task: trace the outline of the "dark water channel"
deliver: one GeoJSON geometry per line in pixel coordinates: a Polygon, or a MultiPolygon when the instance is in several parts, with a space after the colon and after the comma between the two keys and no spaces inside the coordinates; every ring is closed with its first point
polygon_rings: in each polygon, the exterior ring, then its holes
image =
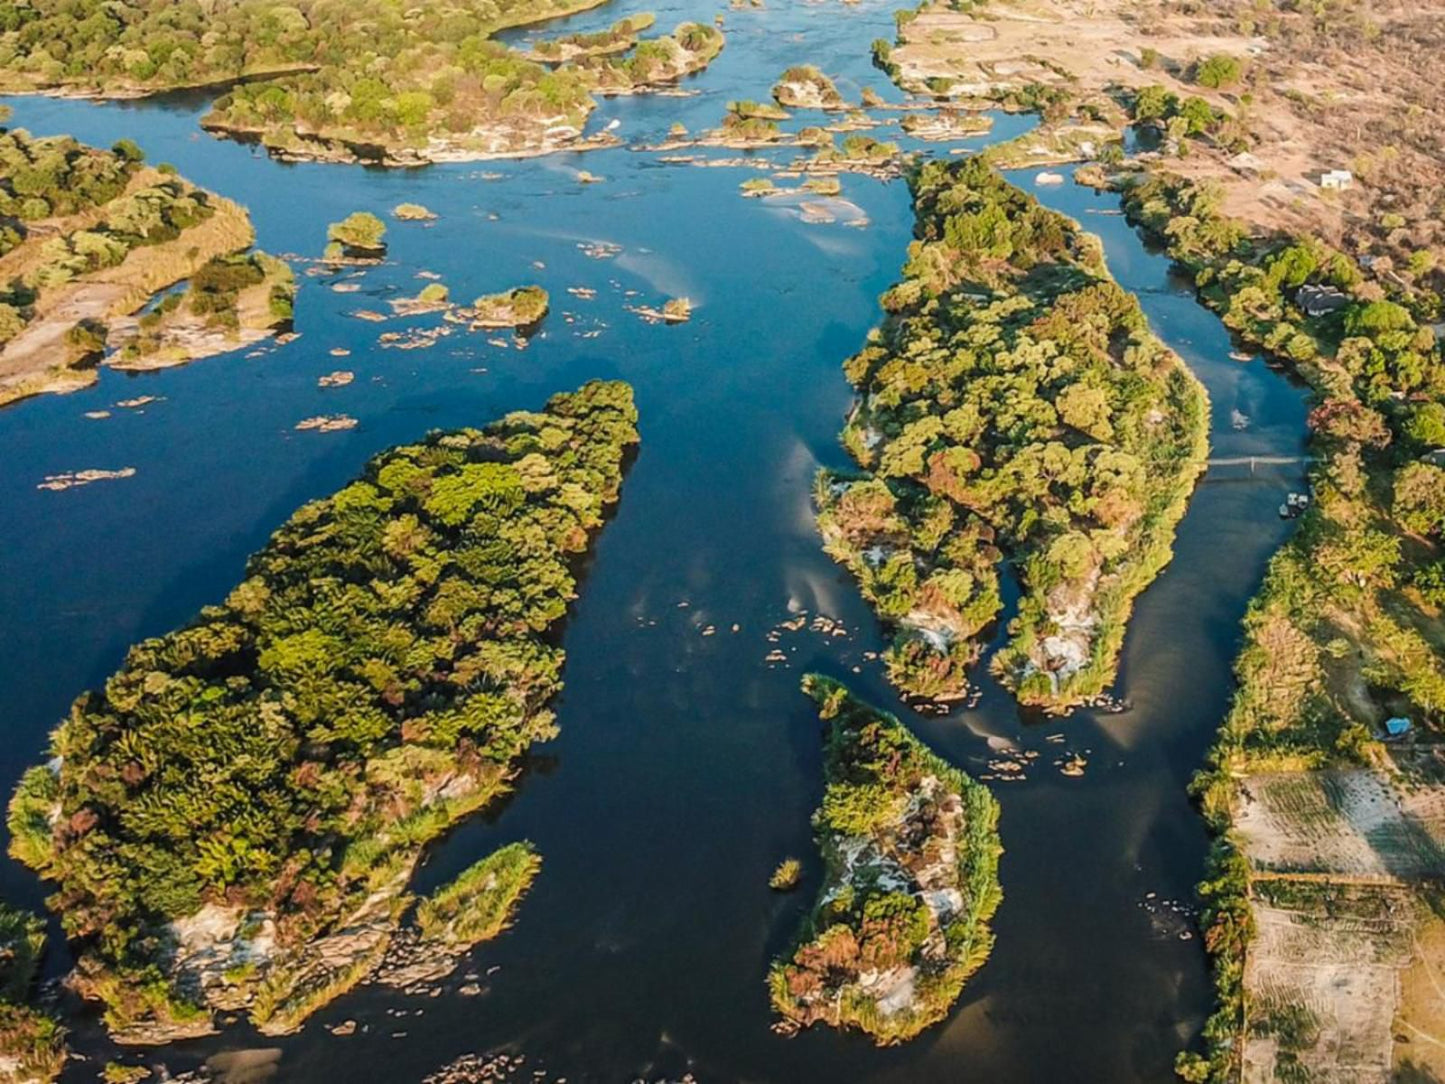
{"type": "MultiPolygon", "coordinates": [[[[796,207],[738,198],[747,169],[673,166],[631,149],[401,172],[324,165],[286,166],[197,130],[202,101],[184,100],[105,105],[16,98],[14,124],[106,145],[123,136],[252,210],[263,248],[317,257],[328,221],[413,200],[440,213],[435,225],[392,224],[388,262],[335,293],[336,277],[301,277],[295,344],[135,377],[105,371],[97,387],[0,410],[0,719],[0,781],[18,779],[74,696],[115,669],[132,640],[166,631],[227,592],[251,553],[298,504],[343,485],[372,453],[435,428],[477,424],[593,377],[623,377],[635,385],[644,442],[569,624],[560,738],[540,750],[510,802],[457,830],[424,866],[421,888],[437,883],[503,842],[528,837],[544,856],[543,872],[510,931],[475,954],[485,994],[416,999],[367,987],[333,1004],[295,1037],[266,1041],[240,1028],[145,1056],[183,1069],[226,1049],[277,1047],[277,1081],[416,1081],[463,1052],[512,1049],[553,1076],[610,1082],[694,1073],[701,1081],[1169,1081],[1173,1053],[1195,1036],[1209,1007],[1206,964],[1187,909],[1206,843],[1184,789],[1226,707],[1240,616],[1284,530],[1274,511],[1294,477],[1219,471],[1202,484],[1179,534],[1174,564],[1139,601],[1118,686],[1134,708],[1121,716],[1027,719],[992,685],[976,710],[923,718],[898,706],[868,654],[883,645],[871,613],[817,544],[807,495],[816,466],[843,462],[835,438],[850,397],[839,363],[861,344],[903,259],[913,222],[905,185],[845,176],[844,196],[869,219],[866,227],[801,221],[796,207]],[[1019,780],[996,780],[1006,850],[996,949],[949,1021],[905,1047],[879,1051],[859,1038],[817,1031],[789,1041],[772,1034],[763,980],[770,957],[786,945],[820,875],[807,821],[821,791],[818,729],[797,681],[811,667],[836,673],[899,713],[938,751],[978,775],[1000,751],[1038,754],[1019,780]],[[346,315],[417,291],[435,271],[460,299],[536,280],[554,297],[545,331],[523,352],[460,333],[422,350],[382,349],[378,334],[431,319],[371,324],[346,315]],[[690,324],[651,327],[625,308],[685,293],[697,306],[690,324]],[[131,466],[135,476],[58,493],[35,489],[49,473],[131,466]],[[788,853],[808,858],[804,891],[780,897],[765,887],[771,868],[788,853]],[[842,621],[847,637],[769,630],[802,612],[842,621]],[[341,411],[360,421],[347,433],[294,432],[297,420],[341,411]],[[339,367],[357,373],[349,388],[319,390],[316,377],[339,367]],[[1089,761],[1082,779],[1060,775],[1057,763],[1077,752],[1089,761]],[[346,1019],[360,1028],[342,1039],[322,1027],[346,1019]],[[144,394],[159,400],[136,410],[113,405],[144,394]],[[581,167],[607,180],[579,185],[581,167]]],[[[1117,215],[1117,200],[1073,186],[1038,187],[1029,173],[1019,181],[1103,237],[1115,276],[1140,295],[1152,324],[1210,387],[1216,455],[1297,451],[1303,430],[1302,394],[1258,362],[1232,361],[1227,333],[1117,215]]],[[[728,48],[685,96],[607,101],[594,117],[632,143],[660,138],[675,119],[696,130],[716,124],[730,98],[761,98],[788,64],[818,62],[853,99],[864,83],[897,98],[868,60],[868,42],[894,34],[891,5],[871,0],[727,12],[728,48]]],[[[0,888],[9,899],[37,906],[45,893],[24,869],[5,863],[0,888]]],[[[568,21],[595,29],[642,5],[626,0],[568,21]]],[[[717,10],[675,0],[658,13],[661,28],[717,10]]],[[[1024,130],[1028,119],[1001,116],[993,139],[1024,130]]],[[[79,1047],[97,1051],[94,1022],[80,1021],[79,1047]]],[[[94,1080],[95,1062],[73,1066],[66,1079],[94,1080]]]]}

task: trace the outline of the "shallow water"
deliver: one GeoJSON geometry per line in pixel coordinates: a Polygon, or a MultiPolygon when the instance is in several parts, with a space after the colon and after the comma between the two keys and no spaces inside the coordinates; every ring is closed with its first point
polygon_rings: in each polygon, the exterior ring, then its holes
{"type": "MultiPolygon", "coordinates": [[[[441,214],[435,225],[391,224],[389,262],[356,278],[360,293],[332,292],[335,276],[301,279],[296,342],[252,359],[238,354],[150,375],[103,374],[97,387],[0,410],[0,683],[8,740],[0,751],[0,779],[12,780],[43,755],[44,737],[79,691],[104,679],[134,640],[173,628],[239,580],[244,560],[298,504],[343,485],[372,453],[433,428],[478,424],[594,377],[622,377],[635,385],[644,441],[565,634],[568,660],[558,740],[542,748],[507,804],[461,827],[428,859],[418,886],[428,889],[504,841],[531,838],[545,862],[512,930],[474,954],[486,994],[423,999],[367,987],[333,1004],[296,1037],[260,1040],[242,1028],[146,1055],[180,1069],[236,1047],[279,1047],[278,1081],[415,1081],[462,1053],[506,1048],[573,1082],[696,1073],[703,1081],[1170,1081],[1173,1053],[1195,1036],[1209,1007],[1206,965],[1187,907],[1206,843],[1184,789],[1226,707],[1240,616],[1285,528],[1274,513],[1294,477],[1223,470],[1203,483],[1180,530],[1174,563],[1138,603],[1117,688],[1135,706],[1122,716],[1027,719],[991,684],[977,710],[923,718],[899,706],[867,652],[882,648],[878,627],[850,581],[819,550],[807,496],[815,468],[845,461],[835,441],[850,394],[839,367],[878,319],[877,297],[896,276],[913,224],[905,185],[845,176],[843,195],[867,215],[867,228],[801,222],[794,209],[737,197],[746,169],[674,167],[629,149],[402,172],[322,165],[286,166],[197,130],[201,100],[177,100],[107,105],[14,98],[15,124],[104,144],[128,135],[194,180],[250,206],[263,248],[316,257],[328,221],[410,199],[441,214]],[[821,875],[807,822],[821,791],[818,726],[797,681],[811,667],[837,674],[904,717],[936,750],[979,775],[1003,745],[1040,752],[1022,781],[996,781],[1005,849],[996,949],[948,1021],[903,1048],[878,1051],[861,1038],[816,1030],[790,1041],[773,1035],[763,981],[770,957],[787,945],[821,875]],[[525,352],[460,332],[423,351],[381,349],[379,333],[436,319],[367,323],[346,314],[420,289],[419,270],[439,273],[459,299],[535,280],[552,292],[554,312],[525,352]],[[129,466],[136,476],[59,493],[34,488],[49,473],[129,466]],[[681,294],[696,303],[691,323],[649,326],[624,307],[681,294]],[[766,889],[768,873],[788,853],[806,859],[803,890],[783,897],[766,889]],[[843,621],[849,636],[767,631],[802,611],[843,621]],[[361,422],[347,433],[294,432],[302,417],[342,411],[361,422]],[[315,378],[338,367],[357,373],[350,387],[318,390],[315,378]],[[1062,777],[1054,763],[1076,751],[1090,762],[1084,778],[1062,777]],[[621,250],[596,260],[577,246],[604,240],[621,250]],[[359,1033],[336,1039],[321,1026],[350,1019],[359,1033]],[[133,411],[111,405],[142,394],[162,400],[133,411]],[[569,296],[567,286],[595,288],[595,301],[569,296]],[[578,185],[581,167],[608,180],[578,185]],[[763,662],[776,645],[788,663],[763,662]]],[[[1304,426],[1302,394],[1261,364],[1230,361],[1227,333],[1115,213],[1118,200],[1072,186],[1036,188],[1024,173],[1017,179],[1103,237],[1112,270],[1211,390],[1217,455],[1297,451],[1304,426]],[[1235,408],[1253,420],[1241,433],[1229,421],[1235,408]]],[[[761,98],[788,64],[819,62],[852,98],[863,83],[897,99],[867,58],[868,42],[893,35],[892,6],[869,0],[727,13],[728,47],[686,96],[605,101],[593,119],[635,142],[659,139],[676,119],[695,131],[716,124],[730,98],[761,98]]],[[[0,866],[6,898],[36,905],[44,892],[24,869],[0,866]]],[[[592,30],[643,6],[628,1],[566,22],[592,30]]],[[[659,28],[715,12],[688,1],[659,9],[659,28]]],[[[1000,116],[994,139],[1025,129],[1029,119],[1000,116]]],[[[102,1051],[93,1023],[80,1022],[80,1047],[102,1051]]],[[[74,1066],[66,1079],[93,1079],[93,1067],[74,1066]]]]}

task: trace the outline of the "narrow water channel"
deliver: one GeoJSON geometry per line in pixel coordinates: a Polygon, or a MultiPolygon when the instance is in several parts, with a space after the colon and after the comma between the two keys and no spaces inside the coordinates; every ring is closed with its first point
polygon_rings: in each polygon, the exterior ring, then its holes
{"type": "MultiPolygon", "coordinates": [[[[566,632],[568,658],[558,740],[540,749],[510,801],[454,833],[421,871],[426,889],[506,840],[532,839],[545,865],[512,930],[475,954],[482,995],[415,998],[367,987],[333,1004],[298,1035],[276,1042],[240,1027],[150,1055],[178,1069],[238,1047],[278,1048],[277,1081],[416,1081],[462,1053],[506,1048],[568,1081],[662,1080],[691,1070],[701,1081],[1170,1081],[1173,1053],[1197,1033],[1209,1006],[1205,960],[1188,911],[1206,840],[1184,789],[1226,707],[1241,615],[1285,529],[1274,512],[1295,477],[1220,470],[1202,484],[1179,533],[1173,565],[1139,601],[1117,690],[1134,702],[1125,715],[1027,718],[991,684],[976,710],[923,718],[899,706],[868,654],[883,647],[876,623],[849,580],[819,551],[807,495],[815,467],[844,461],[835,439],[850,397],[839,364],[862,343],[912,234],[906,186],[845,176],[844,193],[869,224],[803,222],[794,209],[737,197],[746,169],[668,165],[630,149],[404,172],[280,164],[196,129],[204,101],[110,105],[11,98],[17,125],[106,145],[123,136],[252,210],[263,248],[315,257],[329,221],[411,199],[440,213],[435,226],[392,225],[388,264],[354,280],[302,276],[295,344],[135,377],[106,372],[97,387],[0,410],[0,679],[6,735],[0,767],[6,785],[43,754],[44,736],[79,691],[105,678],[135,639],[164,632],[228,591],[250,552],[301,502],[341,486],[374,451],[434,429],[477,424],[597,376],[635,384],[644,442],[566,632]],[[763,980],[770,957],[788,944],[820,874],[807,823],[821,791],[818,727],[797,682],[810,667],[833,672],[902,716],[935,749],[977,775],[1001,754],[1037,754],[1019,780],[996,779],[1006,851],[996,948],[949,1021],[905,1047],[879,1051],[858,1037],[816,1031],[791,1040],[772,1035],[763,980]],[[536,280],[555,298],[545,332],[523,352],[459,334],[424,350],[383,349],[378,326],[348,315],[418,289],[435,272],[462,298],[536,280]],[[129,466],[136,476],[57,494],[34,488],[47,473],[129,466]],[[698,306],[690,324],[655,328],[627,309],[681,294],[698,306]],[[807,859],[803,891],[782,897],[766,889],[768,873],[788,853],[807,859]],[[347,433],[294,432],[299,419],[344,411],[361,422],[347,433]],[[847,636],[778,627],[801,613],[840,621],[847,636]],[[358,374],[350,388],[318,390],[316,377],[338,367],[358,374]],[[1082,779],[1060,775],[1056,762],[1076,751],[1089,761],[1082,779]],[[357,1033],[333,1038],[325,1026],[351,1020],[357,1033]],[[607,178],[581,186],[578,168],[607,178]]],[[[1298,450],[1306,413],[1301,392],[1261,363],[1232,361],[1227,333],[1117,214],[1117,199],[1076,187],[1036,188],[1026,173],[1015,179],[1104,238],[1111,270],[1210,388],[1216,456],[1298,450]]],[[[631,142],[659,139],[675,119],[696,130],[715,124],[729,99],[762,97],[787,65],[818,62],[851,98],[865,84],[897,99],[868,61],[868,42],[894,34],[888,2],[729,11],[725,53],[679,97],[619,99],[597,112],[631,142]]],[[[26,871],[5,863],[0,888],[11,901],[37,905],[44,891],[26,871]]],[[[598,28],[644,5],[627,0],[569,20],[567,28],[598,28]]],[[[660,27],[716,11],[694,0],[658,9],[660,27]]],[[[94,1021],[80,1021],[78,1047],[104,1052],[94,1021]]],[[[993,139],[1022,131],[1028,118],[999,117],[993,139]]],[[[72,1066],[66,1080],[93,1080],[95,1063],[72,1066]]]]}

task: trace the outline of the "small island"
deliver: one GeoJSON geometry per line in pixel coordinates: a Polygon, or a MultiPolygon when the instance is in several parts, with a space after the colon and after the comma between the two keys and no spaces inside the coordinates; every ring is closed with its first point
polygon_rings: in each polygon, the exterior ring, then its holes
{"type": "Polygon", "coordinates": [[[369,212],[357,211],[338,222],[328,225],[325,258],[331,262],[339,262],[343,260],[373,262],[382,258],[386,251],[385,236],[387,228],[380,218],[369,212]]]}
{"type": "Polygon", "coordinates": [[[906,134],[915,138],[931,141],[946,141],[982,135],[992,131],[993,119],[988,113],[946,108],[935,111],[907,113],[900,121],[900,128],[906,134]]]}
{"type": "Polygon", "coordinates": [[[721,31],[705,24],[687,22],[679,25],[672,34],[640,41],[630,55],[623,58],[608,57],[583,59],[577,63],[577,70],[589,77],[591,88],[604,96],[642,93],[675,83],[685,76],[704,70],[724,48],[725,38],[721,31]]]}
{"type": "Polygon", "coordinates": [[[788,108],[802,108],[832,110],[841,110],[847,108],[847,104],[837,89],[832,79],[815,66],[808,65],[793,66],[785,71],[773,88],[772,95],[779,105],[788,108]]]}
{"type": "Polygon", "coordinates": [[[244,208],[184,181],[170,166],[147,167],[141,149],[125,139],[106,152],[65,136],[37,138],[22,129],[0,129],[0,294],[0,404],[38,393],[69,391],[95,382],[99,362],[122,367],[156,367],[200,359],[253,342],[290,323],[295,287],[289,267],[264,253],[248,252],[255,235],[244,208]],[[145,312],[158,293],[190,280],[186,294],[169,294],[145,312]]]}
{"type": "Polygon", "coordinates": [[[756,101],[748,99],[727,102],[727,110],[729,114],[735,115],[744,120],[751,120],[756,119],[774,121],[788,120],[790,116],[784,109],[776,105],[756,101]]]}
{"type": "Polygon", "coordinates": [[[390,302],[393,311],[400,315],[417,315],[435,312],[446,312],[452,308],[449,289],[444,283],[434,281],[427,284],[415,296],[395,299],[390,302]]]}
{"type": "Polygon", "coordinates": [[[755,104],[746,101],[728,102],[728,108],[719,127],[705,134],[698,142],[711,145],[740,149],[748,149],[768,146],[784,140],[785,134],[772,116],[760,115],[751,107],[755,104]]]}
{"type": "Polygon", "coordinates": [[[469,308],[463,308],[450,315],[452,319],[483,329],[516,328],[529,328],[540,322],[549,310],[549,294],[540,286],[531,285],[511,289],[500,293],[478,297],[469,308]]]}
{"type": "Polygon", "coordinates": [[[422,940],[439,944],[452,952],[464,951],[479,942],[493,938],[507,925],[518,903],[540,871],[541,859],[530,844],[525,842],[505,846],[474,864],[453,880],[419,903],[416,916],[416,925],[422,940]]]}
{"type": "Polygon", "coordinates": [[[136,320],[133,333],[124,321],[113,322],[112,330],[117,350],[107,363],[115,369],[147,369],[167,366],[232,350],[260,341],[292,322],[296,289],[295,278],[288,264],[259,251],[213,258],[193,273],[184,292],[172,292],[136,320]]]}
{"type": "MultiPolygon", "coordinates": [[[[10,805],[11,854],[56,884],[52,901],[75,948],[74,989],[104,1004],[106,1023],[121,1042],[153,1043],[210,1032],[215,1012],[247,1012],[262,1033],[285,1033],[379,967],[412,900],[407,885],[427,843],[510,789],[522,753],[557,730],[548,704],[559,690],[563,653],[551,635],[576,593],[576,566],[619,493],[625,461],[638,436],[631,389],[620,382],[594,382],[551,399],[542,411],[513,413],[485,428],[435,434],[375,456],[357,481],[298,510],[248,563],[246,579],[182,630],[137,644],[101,689],[81,696],[54,735],[49,761],[26,772],[10,805]]],[[[420,906],[419,929],[453,949],[498,931],[535,871],[535,857],[508,849],[420,906]]]]}
{"type": "Polygon", "coordinates": [[[401,221],[434,221],[438,216],[424,205],[410,202],[403,202],[393,208],[393,216],[401,221]]]}
{"type": "MultiPolygon", "coordinates": [[[[808,675],[803,684],[826,727],[823,802],[813,821],[827,868],[819,897],[794,949],[771,966],[768,982],[773,1006],[783,1019],[781,1029],[790,1033],[817,1023],[861,1029],[881,1046],[904,1041],[946,1017],[968,979],[986,960],[994,942],[988,923],[1002,899],[997,867],[1002,850],[997,833],[998,804],[986,788],[933,754],[898,721],[855,698],[844,685],[820,675],[808,675]]],[[[791,887],[795,874],[774,887],[791,887]]]]}
{"type": "Polygon", "coordinates": [[[840,143],[835,145],[829,132],[817,129],[800,134],[799,142],[817,147],[812,157],[799,163],[798,167],[806,171],[827,173],[852,172],[886,179],[901,175],[903,164],[899,146],[895,142],[878,140],[859,131],[846,135],[840,143]]]}
{"type": "Polygon", "coordinates": [[[545,64],[554,65],[582,58],[613,55],[631,50],[637,43],[640,33],[652,27],[657,19],[653,13],[643,12],[619,20],[606,30],[592,33],[574,33],[551,39],[544,39],[534,43],[524,55],[530,60],[545,64]]]}
{"type": "Polygon", "coordinates": [[[815,492],[826,550],[853,572],[880,616],[898,631],[885,656],[891,681],[909,695],[940,701],[962,698],[983,640],[1002,607],[998,567],[1005,554],[1013,558],[1024,596],[994,665],[1022,701],[1061,711],[1102,694],[1112,680],[1132,601],[1168,562],[1174,531],[1207,457],[1208,406],[1203,386],[1150,332],[1136,300],[1110,279],[1097,242],[1072,222],[1003,180],[980,159],[926,164],[914,177],[919,241],[912,243],[904,280],[883,296],[887,322],[844,368],[860,394],[842,437],[862,472],[820,474],[815,492]]]}

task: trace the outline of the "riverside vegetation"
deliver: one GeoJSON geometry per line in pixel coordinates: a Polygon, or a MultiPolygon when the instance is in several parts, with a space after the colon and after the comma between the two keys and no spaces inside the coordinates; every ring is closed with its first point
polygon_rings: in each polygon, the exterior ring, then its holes
{"type": "Polygon", "coordinates": [[[773,1004],[790,1032],[817,1022],[860,1028],[881,1045],[905,1041],[946,1016],[968,979],[987,958],[994,940],[987,924],[1000,902],[998,805],[987,789],[933,754],[897,720],[856,699],[844,685],[820,675],[808,675],[802,687],[815,701],[826,728],[824,770],[826,789],[814,822],[826,869],[820,895],[795,948],[772,966],[768,979],[773,1004]]]}
{"type": "Polygon", "coordinates": [[[378,0],[299,0],[285,4],[248,0],[216,7],[193,0],[136,0],[120,5],[94,0],[37,0],[0,9],[0,90],[138,97],[189,86],[224,89],[202,124],[211,132],[259,141],[279,157],[412,165],[433,161],[538,153],[578,144],[597,90],[613,93],[661,85],[705,66],[723,46],[720,31],[686,23],[669,36],[638,42],[630,28],[630,57],[613,57],[584,47],[571,50],[576,59],[551,67],[511,50],[491,37],[498,31],[595,7],[603,0],[490,0],[462,7],[440,0],[421,0],[404,8],[378,0]]]}
{"type": "MultiPolygon", "coordinates": [[[[552,398],[541,412],[514,412],[486,428],[436,434],[373,458],[357,481],[301,508],[248,563],[246,577],[220,605],[209,606],[186,628],[136,645],[102,689],[81,696],[53,736],[51,762],[26,772],[10,805],[11,853],[57,885],[50,902],[75,945],[77,990],[104,1003],[107,1022],[119,1040],[147,1042],[205,1033],[214,1011],[247,1011],[262,1032],[283,1033],[376,968],[410,900],[405,887],[426,843],[507,790],[527,747],[556,731],[548,703],[559,690],[563,653],[551,636],[576,592],[575,563],[618,495],[627,451],[638,439],[631,389],[621,382],[597,382],[552,398]]],[[[536,869],[533,855],[502,852],[421,907],[420,928],[463,942],[495,932],[536,869]]]]}
{"type": "Polygon", "coordinates": [[[641,32],[650,28],[656,22],[654,13],[644,12],[620,19],[607,30],[588,33],[575,33],[534,43],[527,58],[550,64],[557,64],[580,57],[600,56],[626,52],[636,45],[638,36],[641,32]]]}
{"type": "Polygon", "coordinates": [[[86,146],[66,136],[35,138],[23,129],[0,129],[0,398],[2,403],[47,390],[67,390],[93,382],[95,363],[110,345],[115,364],[171,364],[228,350],[263,336],[291,319],[295,288],[290,269],[260,252],[246,253],[255,236],[248,215],[239,206],[189,184],[168,167],[147,168],[140,148],[124,140],[108,151],[86,146]],[[190,279],[186,295],[174,294],[137,322],[127,319],[160,290],[190,279]]]}
{"type": "Polygon", "coordinates": [[[66,1059],[63,1028],[50,1016],[32,1007],[32,996],[36,977],[46,940],[44,920],[0,901],[0,1083],[19,1084],[52,1080],[57,1077],[66,1059]]]}
{"type": "Polygon", "coordinates": [[[1174,530],[1206,458],[1208,403],[1202,386],[1149,331],[1136,300],[1110,279],[1096,240],[975,160],[926,164],[912,176],[918,225],[902,280],[882,297],[887,320],[844,368],[859,393],[842,438],[862,473],[820,473],[815,489],[826,550],[854,574],[879,615],[898,630],[886,658],[891,681],[911,695],[939,700],[962,696],[984,632],[1001,610],[998,567],[1006,554],[1017,570],[1024,596],[994,666],[1023,702],[1063,709],[1100,693],[1112,679],[1131,603],[1168,562],[1174,530]]]}
{"type": "MultiPolygon", "coordinates": [[[[1445,710],[1445,637],[1439,620],[1445,603],[1445,471],[1434,453],[1445,444],[1445,361],[1428,321],[1439,312],[1440,299],[1424,289],[1385,291],[1348,257],[1312,236],[1264,236],[1219,211],[1219,191],[1181,177],[1160,173],[1119,177],[1130,217],[1165,242],[1172,257],[1192,275],[1202,297],[1241,338],[1291,365],[1309,384],[1317,403],[1310,417],[1313,501],[1297,532],[1274,559],[1245,620],[1245,644],[1236,667],[1239,687],[1206,769],[1193,784],[1216,838],[1209,877],[1202,886],[1207,947],[1212,952],[1219,1005],[1206,1030],[1207,1054],[1181,1054],[1180,1073],[1192,1081],[1236,1080],[1250,1040],[1269,1018],[1258,1010],[1265,992],[1248,985],[1245,961],[1257,932],[1254,913],[1268,890],[1235,828],[1242,782],[1261,771],[1303,773],[1354,766],[1375,768],[1397,794],[1431,785],[1421,778],[1413,749],[1380,742],[1386,716],[1404,716],[1435,741],[1445,710]],[[1308,314],[1302,303],[1311,291],[1327,291],[1334,311],[1308,314]]],[[[1280,1049],[1274,1071],[1306,1073],[1313,1040],[1280,1049]]]]}

